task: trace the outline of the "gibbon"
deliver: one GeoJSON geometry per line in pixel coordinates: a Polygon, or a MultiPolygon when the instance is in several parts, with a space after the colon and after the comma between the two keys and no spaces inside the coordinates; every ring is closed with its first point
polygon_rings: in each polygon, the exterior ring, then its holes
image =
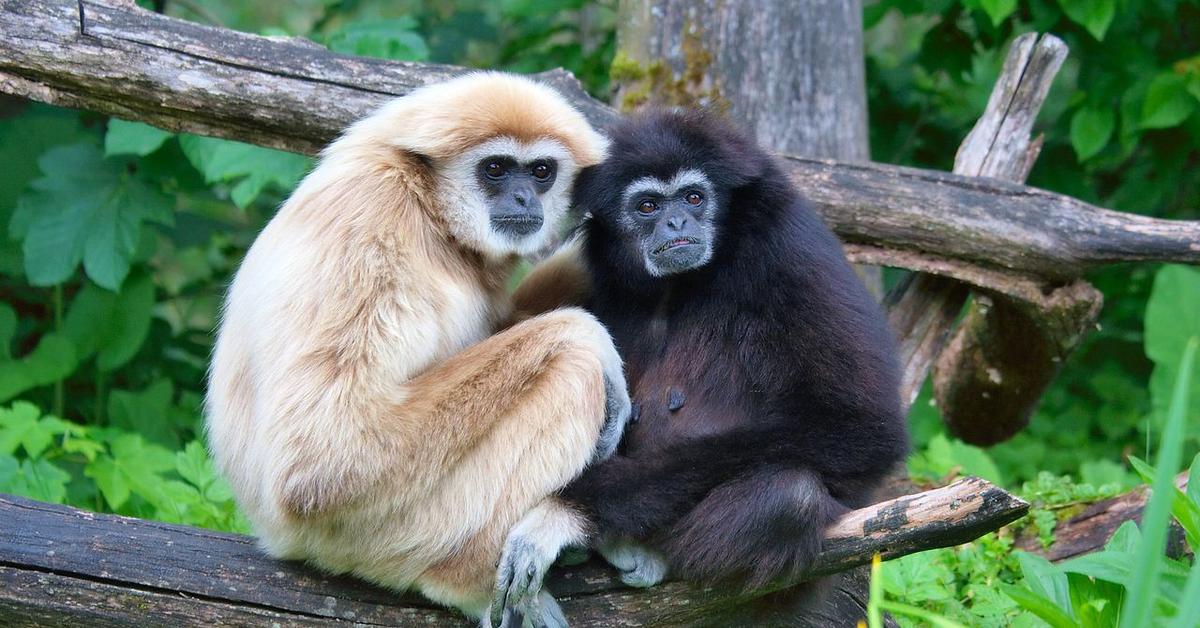
{"type": "MultiPolygon", "coordinates": [[[[842,512],[868,504],[881,480],[907,453],[907,429],[899,398],[899,373],[893,340],[880,308],[848,264],[840,244],[770,156],[726,122],[707,113],[657,111],[623,123],[613,132],[608,160],[581,173],[573,194],[579,209],[589,213],[577,239],[536,269],[517,293],[538,294],[551,285],[563,294],[588,295],[587,306],[610,331],[625,361],[635,413],[618,454],[588,469],[559,494],[563,502],[587,517],[600,553],[624,572],[626,583],[648,587],[670,573],[682,578],[754,588],[802,573],[819,553],[825,529],[842,512]]],[[[794,591],[774,596],[767,615],[742,614],[739,620],[760,624],[791,623],[774,615],[796,598],[794,591]]]]}
{"type": "MultiPolygon", "coordinates": [[[[411,589],[484,620],[503,543],[511,529],[523,550],[508,557],[541,574],[560,546],[583,539],[585,522],[551,496],[590,463],[613,453],[631,409],[621,363],[607,332],[591,315],[579,309],[515,312],[505,287],[519,255],[535,251],[566,210],[575,172],[602,159],[605,141],[555,90],[524,78],[496,73],[475,73],[413,91],[353,125],[337,139],[257,238],[232,282],[220,324],[205,407],[211,450],[267,552],[279,558],[302,559],[333,573],[349,573],[394,589],[411,589]]],[[[525,600],[525,616],[562,617],[550,597],[525,600]]]]}

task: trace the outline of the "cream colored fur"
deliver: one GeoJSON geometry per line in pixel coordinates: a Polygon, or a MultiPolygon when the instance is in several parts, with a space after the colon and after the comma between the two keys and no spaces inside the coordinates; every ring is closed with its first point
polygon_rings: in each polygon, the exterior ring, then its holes
{"type": "Polygon", "coordinates": [[[504,288],[518,254],[541,246],[543,233],[519,242],[506,242],[488,229],[486,208],[468,173],[472,160],[492,150],[557,158],[559,178],[543,198],[548,232],[565,208],[574,171],[603,157],[603,139],[552,89],[515,76],[482,72],[416,90],[357,123],[332,145],[251,247],[229,291],[215,349],[206,404],[208,433],[213,454],[266,549],[275,556],[304,559],[332,572],[350,572],[394,589],[413,588],[477,617],[487,608],[495,567],[507,532],[592,460],[606,411],[605,380],[614,378],[625,395],[620,362],[605,329],[581,309],[561,309],[533,316],[497,334],[513,312],[504,288]]]}

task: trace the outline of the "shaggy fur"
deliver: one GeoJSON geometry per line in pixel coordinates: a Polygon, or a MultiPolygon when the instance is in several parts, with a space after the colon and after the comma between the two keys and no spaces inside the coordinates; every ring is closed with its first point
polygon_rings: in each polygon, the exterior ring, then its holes
{"type": "Polygon", "coordinates": [[[614,132],[609,160],[580,174],[574,196],[579,208],[594,216],[582,226],[582,242],[572,243],[584,265],[557,258],[529,278],[542,284],[577,285],[581,279],[563,276],[586,267],[591,279],[590,308],[609,329],[624,359],[638,420],[627,431],[622,453],[587,470],[560,495],[594,522],[601,539],[636,539],[664,556],[671,572],[684,578],[756,586],[804,571],[819,552],[824,529],[842,512],[869,502],[877,484],[907,452],[907,434],[898,394],[899,373],[892,340],[881,311],[845,259],[839,243],[768,155],[722,120],[704,114],[656,112],[627,123],[614,132]],[[626,190],[648,179],[666,184],[681,173],[701,171],[717,195],[712,260],[694,270],[660,277],[648,271],[636,235],[630,232],[626,190]]]}
{"type": "Polygon", "coordinates": [[[567,543],[584,538],[584,522],[548,499],[596,455],[602,427],[625,420],[610,410],[620,408],[625,386],[620,362],[606,330],[589,314],[577,309],[523,313],[524,322],[511,326],[512,306],[504,288],[520,252],[536,248],[566,209],[574,172],[601,159],[605,143],[555,91],[523,78],[480,72],[420,89],[353,125],[333,144],[250,248],[229,292],[215,350],[207,400],[207,424],[212,452],[266,549],[275,556],[303,559],[332,572],[349,572],[394,589],[417,588],[429,597],[479,617],[486,607],[505,535],[531,510],[567,543]],[[541,198],[547,226],[524,242],[507,242],[489,230],[487,206],[467,164],[495,151],[556,158],[559,178],[541,198]]]}

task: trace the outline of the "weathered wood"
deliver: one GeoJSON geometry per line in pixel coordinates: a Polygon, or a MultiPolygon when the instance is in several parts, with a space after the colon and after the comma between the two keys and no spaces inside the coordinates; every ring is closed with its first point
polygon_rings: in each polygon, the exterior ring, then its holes
{"type": "MultiPolygon", "coordinates": [[[[262,37],[194,24],[147,12],[133,5],[71,0],[0,0],[0,90],[63,106],[80,107],[160,126],[311,153],[326,143],[348,123],[390,97],[464,70],[447,67],[340,56],[301,40],[262,37]]],[[[1090,267],[1120,261],[1146,260],[1200,263],[1200,222],[1159,220],[1100,209],[1068,197],[1013,184],[893,166],[788,158],[784,166],[837,232],[847,241],[880,247],[884,263],[899,263],[934,252],[941,258],[992,269],[1010,270],[1040,281],[1069,281],[1090,267]]],[[[602,129],[614,119],[614,110],[585,96],[566,72],[557,71],[541,75],[561,89],[602,129]]]]}
{"type": "MultiPolygon", "coordinates": [[[[1065,360],[1094,325],[1103,301],[1101,293],[1085,281],[1081,280],[1032,293],[1010,294],[1004,291],[986,290],[975,297],[949,343],[934,363],[934,393],[940,410],[951,432],[971,444],[987,446],[1009,439],[1026,426],[1046,387],[1056,376],[1065,360]]],[[[1031,140],[1032,127],[1054,77],[1068,53],[1065,44],[1054,36],[1029,33],[1016,39],[985,112],[956,155],[955,172],[1023,181],[1036,159],[1042,142],[1031,140]]]]}
{"type": "MultiPolygon", "coordinates": [[[[141,624],[208,625],[215,623],[307,625],[336,619],[374,625],[462,626],[468,623],[416,595],[392,593],[349,578],[324,575],[298,563],[272,560],[261,554],[250,537],[85,511],[8,496],[0,498],[0,614],[6,624],[121,625],[141,624]]],[[[969,478],[940,489],[885,502],[847,514],[828,532],[826,547],[810,577],[827,575],[867,563],[876,551],[889,558],[927,549],[963,543],[1021,517],[1029,506],[984,480],[969,478]]],[[[593,562],[557,571],[548,582],[575,626],[654,625],[682,623],[745,599],[740,593],[672,581],[648,591],[632,590],[621,584],[611,569],[593,562]]]]}
{"type": "Polygon", "coordinates": [[[861,0],[809,0],[789,2],[770,0],[725,1],[715,0],[622,0],[619,5],[618,34],[619,56],[617,77],[619,99],[629,106],[644,101],[722,107],[751,130],[761,145],[782,153],[850,161],[869,160],[861,0]],[[621,70],[622,63],[638,66],[621,70]]]}
{"type": "MultiPolygon", "coordinates": [[[[966,317],[951,337],[950,331],[969,294],[965,286],[945,276],[924,275],[904,286],[895,303],[908,306],[893,314],[893,323],[902,339],[901,354],[905,366],[904,399],[912,403],[931,365],[936,361],[935,392],[940,411],[954,434],[973,444],[990,444],[1007,439],[1024,426],[1041,393],[1099,313],[1100,294],[1082,281],[1063,288],[1039,287],[1018,279],[993,278],[990,296],[979,296],[969,305],[966,317]],[[918,312],[919,316],[898,317],[905,312],[918,312]]],[[[1031,127],[1068,50],[1059,38],[1028,33],[1014,40],[985,111],[956,153],[954,173],[1023,182],[1036,159],[1042,143],[1030,140],[1031,127]]]]}
{"type": "MultiPolygon", "coordinates": [[[[1016,547],[1025,551],[1034,552],[1056,562],[1097,551],[1104,547],[1118,527],[1127,521],[1139,522],[1150,495],[1149,486],[1145,485],[1112,498],[1086,505],[1076,514],[1058,524],[1054,532],[1054,540],[1048,548],[1042,546],[1034,530],[1027,528],[1016,540],[1016,547]]],[[[1187,486],[1187,472],[1176,475],[1175,486],[1185,490],[1187,486]]],[[[1181,539],[1173,538],[1176,547],[1168,546],[1168,554],[1178,555],[1183,548],[1178,545],[1181,539]]]]}

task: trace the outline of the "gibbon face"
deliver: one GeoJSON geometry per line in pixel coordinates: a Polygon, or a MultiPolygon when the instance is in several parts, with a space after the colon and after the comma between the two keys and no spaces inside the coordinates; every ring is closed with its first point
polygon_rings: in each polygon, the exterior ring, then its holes
{"type": "Polygon", "coordinates": [[[443,176],[443,202],[452,234],[461,242],[488,255],[498,257],[513,254],[529,254],[541,248],[554,225],[558,224],[569,206],[570,187],[578,168],[569,151],[558,141],[550,138],[522,141],[513,137],[499,137],[479,144],[451,158],[437,169],[443,176]]]}
{"type": "Polygon", "coordinates": [[[630,239],[636,242],[647,272],[654,276],[667,276],[681,273],[701,267],[712,259],[714,240],[714,216],[717,210],[717,198],[713,185],[702,171],[685,167],[666,180],[651,176],[641,177],[626,185],[623,191],[619,223],[630,239]]]}

